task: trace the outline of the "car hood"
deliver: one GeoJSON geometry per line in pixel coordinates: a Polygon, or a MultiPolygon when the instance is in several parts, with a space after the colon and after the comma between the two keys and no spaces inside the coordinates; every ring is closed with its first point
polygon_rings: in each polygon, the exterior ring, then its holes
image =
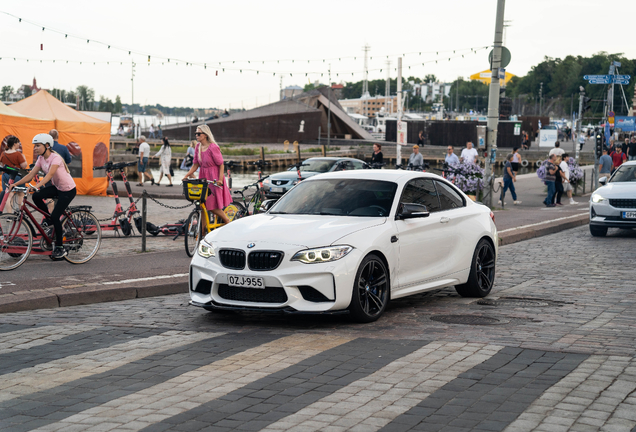
{"type": "Polygon", "coordinates": [[[619,182],[615,183],[610,183],[598,189],[598,190],[594,192],[599,194],[605,198],[636,198],[636,182],[619,182]]]}
{"type": "MultiPolygon", "coordinates": [[[[297,171],[293,170],[295,171],[282,172],[274,174],[269,176],[269,179],[274,180],[296,180],[298,177],[297,171]]],[[[301,171],[301,175],[303,179],[319,174],[319,172],[301,171]]]]}
{"type": "Polygon", "coordinates": [[[308,248],[331,245],[339,239],[354,232],[380,225],[386,223],[386,217],[356,217],[305,215],[278,215],[260,214],[240,219],[214,231],[206,236],[206,241],[225,244],[236,243],[242,247],[250,243],[262,243],[299,246],[308,248]]]}

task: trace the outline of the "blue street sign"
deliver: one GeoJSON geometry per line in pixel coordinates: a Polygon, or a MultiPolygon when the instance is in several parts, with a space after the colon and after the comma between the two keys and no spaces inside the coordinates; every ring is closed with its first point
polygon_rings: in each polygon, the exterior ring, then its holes
{"type": "Polygon", "coordinates": [[[623,85],[629,85],[629,80],[614,80],[615,85],[616,84],[623,85]]]}
{"type": "Polygon", "coordinates": [[[589,81],[590,84],[610,84],[614,83],[615,84],[628,85],[631,77],[630,75],[585,75],[584,79],[589,81]]]}
{"type": "Polygon", "coordinates": [[[617,79],[624,80],[628,80],[632,77],[629,75],[615,75],[615,80],[617,79]]]}

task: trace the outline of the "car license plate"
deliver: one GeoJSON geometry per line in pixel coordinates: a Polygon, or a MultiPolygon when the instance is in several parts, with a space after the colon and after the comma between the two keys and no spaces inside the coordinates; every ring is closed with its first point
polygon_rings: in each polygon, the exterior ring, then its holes
{"type": "Polygon", "coordinates": [[[622,215],[623,219],[636,219],[636,212],[632,211],[630,212],[622,212],[622,215]]]}
{"type": "Polygon", "coordinates": [[[271,187],[271,189],[270,189],[272,193],[282,193],[284,192],[284,188],[280,187],[271,187]]]}
{"type": "Polygon", "coordinates": [[[260,277],[244,276],[234,275],[228,275],[228,285],[237,287],[250,288],[261,289],[265,288],[264,278],[260,277]]]}

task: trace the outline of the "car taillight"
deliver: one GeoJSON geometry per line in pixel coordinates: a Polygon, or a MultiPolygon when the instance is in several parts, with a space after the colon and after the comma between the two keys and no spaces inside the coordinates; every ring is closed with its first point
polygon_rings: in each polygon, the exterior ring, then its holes
{"type": "Polygon", "coordinates": [[[494,224],[495,221],[495,216],[493,212],[491,210],[490,215],[491,218],[494,224]]]}

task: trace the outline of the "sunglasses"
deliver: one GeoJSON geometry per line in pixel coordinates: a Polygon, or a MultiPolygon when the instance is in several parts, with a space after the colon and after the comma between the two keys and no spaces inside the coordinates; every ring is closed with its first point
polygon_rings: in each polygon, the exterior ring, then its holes
{"type": "Polygon", "coordinates": [[[195,135],[198,135],[196,136],[201,135],[206,135],[203,133],[199,132],[195,132],[195,135]]]}

